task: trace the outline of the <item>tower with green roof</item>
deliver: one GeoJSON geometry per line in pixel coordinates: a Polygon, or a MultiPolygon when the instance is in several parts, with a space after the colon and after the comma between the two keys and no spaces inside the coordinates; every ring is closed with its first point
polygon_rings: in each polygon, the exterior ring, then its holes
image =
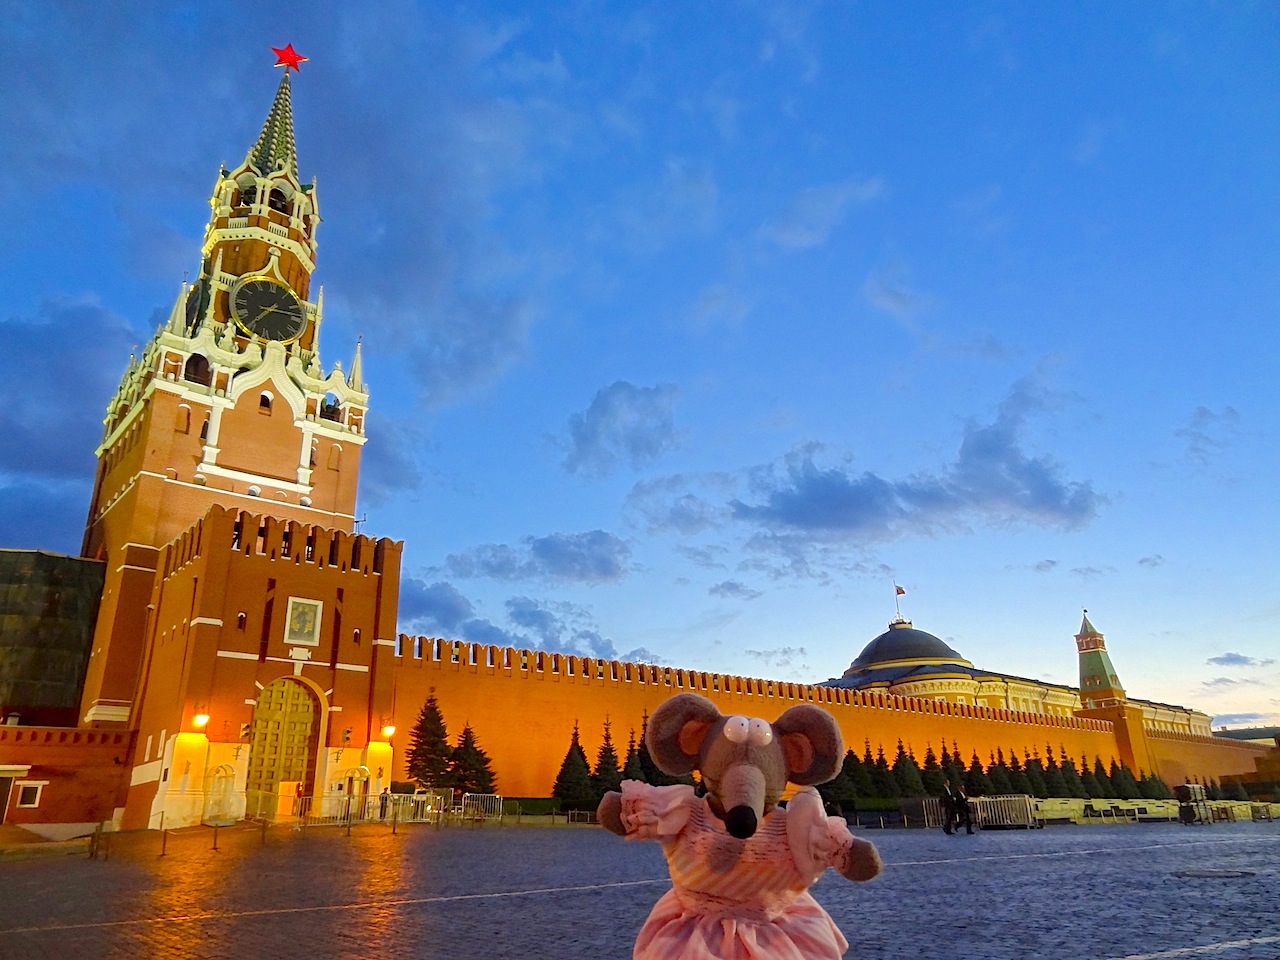
{"type": "Polygon", "coordinates": [[[1127,702],[1127,697],[1106,649],[1104,637],[1091,623],[1085,609],[1080,632],[1075,636],[1079,661],[1079,684],[1081,704],[1086,709],[1118,705],[1127,702]]]}

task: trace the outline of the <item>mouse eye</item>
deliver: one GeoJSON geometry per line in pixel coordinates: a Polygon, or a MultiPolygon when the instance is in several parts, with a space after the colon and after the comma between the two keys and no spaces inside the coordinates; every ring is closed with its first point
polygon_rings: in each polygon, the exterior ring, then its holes
{"type": "Polygon", "coordinates": [[[770,724],[763,720],[759,719],[752,719],[749,723],[748,738],[752,744],[759,746],[769,745],[773,738],[773,732],[770,724]]]}
{"type": "Polygon", "coordinates": [[[748,719],[740,716],[734,716],[727,719],[724,729],[724,736],[733,743],[744,743],[748,739],[750,728],[748,719]]]}

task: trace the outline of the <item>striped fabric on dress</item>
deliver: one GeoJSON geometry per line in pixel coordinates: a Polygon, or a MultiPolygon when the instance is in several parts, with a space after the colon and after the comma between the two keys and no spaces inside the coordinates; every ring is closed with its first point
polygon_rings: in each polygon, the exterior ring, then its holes
{"type": "Polygon", "coordinates": [[[764,818],[755,834],[744,841],[731,837],[706,803],[687,786],[655,787],[635,781],[624,781],[621,819],[629,839],[653,839],[662,843],[674,885],[655,906],[639,934],[633,956],[638,960],[837,960],[849,945],[828,914],[806,890],[829,865],[844,865],[852,839],[843,821],[826,818],[816,791],[804,787],[785,809],[775,808],[764,818]]]}

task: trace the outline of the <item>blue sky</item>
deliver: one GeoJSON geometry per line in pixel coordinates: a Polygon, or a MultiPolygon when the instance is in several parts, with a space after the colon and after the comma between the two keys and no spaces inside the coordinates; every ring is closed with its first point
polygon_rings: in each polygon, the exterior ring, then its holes
{"type": "Polygon", "coordinates": [[[728,3],[699,5],[326,3],[131,5],[128,17],[103,6],[0,2],[0,204],[0,346],[8,389],[0,424],[0,544],[77,551],[103,411],[130,353],[172,306],[185,272],[194,270],[219,162],[238,161],[256,136],[278,80],[269,48],[290,42],[309,59],[293,87],[300,174],[319,179],[324,364],[348,360],[361,334],[373,404],[360,491],[366,531],[406,540],[402,629],[812,682],[838,674],[893,615],[893,579],[904,585],[903,612],[984,668],[1074,684],[1074,633],[1087,606],[1131,695],[1198,707],[1233,725],[1280,721],[1277,360],[1280,356],[1280,76],[1274,68],[1280,16],[1273,4],[728,3]]]}

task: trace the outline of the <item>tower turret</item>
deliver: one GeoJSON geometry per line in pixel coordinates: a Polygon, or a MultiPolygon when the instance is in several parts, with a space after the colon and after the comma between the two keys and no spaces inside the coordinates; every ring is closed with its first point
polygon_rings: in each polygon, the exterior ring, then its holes
{"type": "Polygon", "coordinates": [[[322,308],[307,300],[319,217],[314,185],[298,182],[289,76],[285,71],[260,134],[238,167],[221,172],[211,200],[212,214],[204,239],[199,277],[181,290],[167,320],[131,362],[108,409],[81,554],[108,560],[108,574],[84,696],[84,718],[91,722],[124,722],[128,718],[155,562],[159,549],[218,505],[352,532],[368,395],[360,376],[348,380],[337,363],[326,372],[315,341],[322,308]]]}
{"type": "Polygon", "coordinates": [[[1106,649],[1104,637],[1091,623],[1085,609],[1080,631],[1075,637],[1078,652],[1080,693],[1082,706],[1088,709],[1124,703],[1128,699],[1106,649]]]}

